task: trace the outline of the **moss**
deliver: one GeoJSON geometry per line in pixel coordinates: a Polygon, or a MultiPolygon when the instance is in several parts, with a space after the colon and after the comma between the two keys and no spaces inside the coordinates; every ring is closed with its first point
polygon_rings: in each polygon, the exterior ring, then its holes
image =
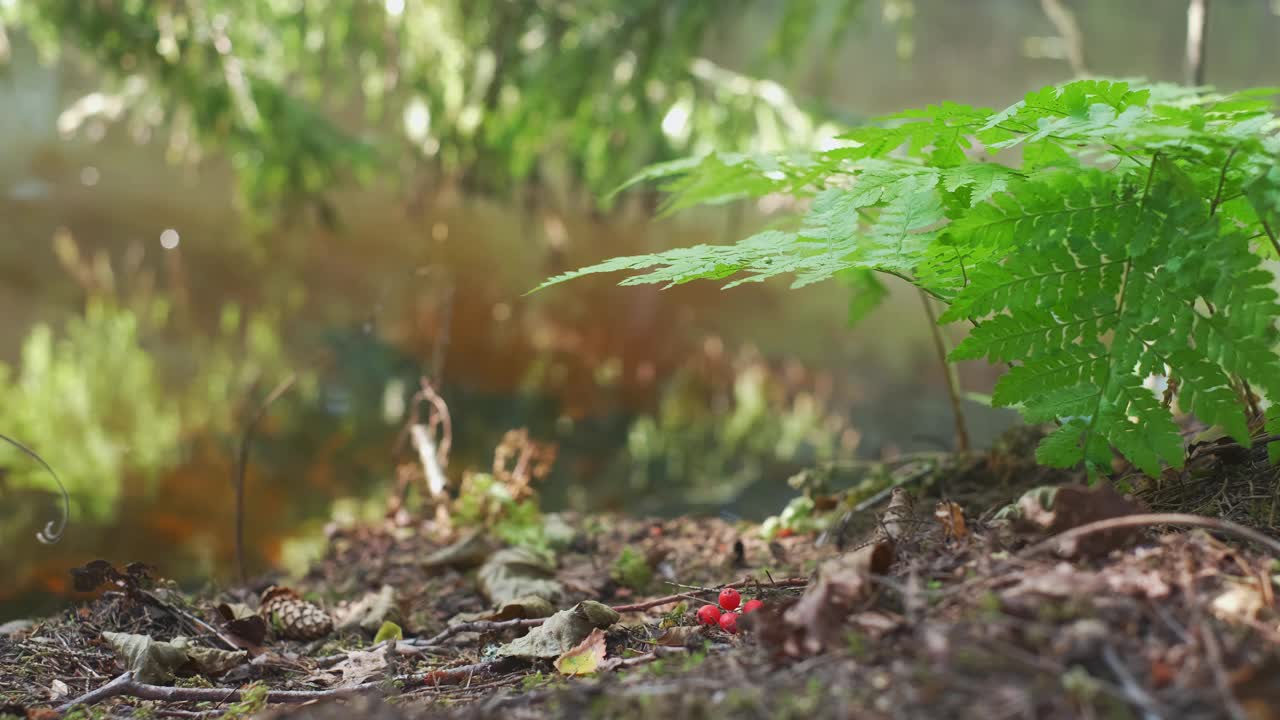
{"type": "Polygon", "coordinates": [[[630,547],[625,547],[615,561],[611,570],[611,577],[620,584],[639,592],[646,590],[652,581],[653,571],[644,555],[630,547]]]}

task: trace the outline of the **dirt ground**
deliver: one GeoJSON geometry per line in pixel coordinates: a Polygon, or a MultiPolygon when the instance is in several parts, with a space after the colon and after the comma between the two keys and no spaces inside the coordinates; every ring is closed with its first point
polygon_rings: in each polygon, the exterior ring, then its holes
{"type": "MultiPolygon", "coordinates": [[[[1273,596],[1280,569],[1274,515],[1279,479],[1263,453],[1217,444],[1195,449],[1187,469],[1158,479],[1089,485],[1035,467],[1016,443],[976,458],[952,458],[924,479],[913,478],[829,531],[763,539],[758,526],[706,517],[656,521],[614,516],[560,517],[564,541],[546,565],[526,559],[495,569],[495,543],[431,523],[349,527],[331,533],[327,557],[274,601],[269,623],[258,612],[271,577],[242,588],[188,595],[139,568],[79,568],[77,581],[100,586],[98,597],[59,616],[0,629],[0,717],[172,717],[407,718],[676,717],[811,718],[1280,718],[1280,617],[1273,596]],[[591,621],[549,655],[529,658],[506,643],[554,624],[546,613],[581,607],[584,600],[611,606],[618,615],[591,621]],[[114,645],[112,633],[225,649],[213,665],[193,654],[154,677],[114,645]],[[729,583],[764,607],[739,617],[738,633],[696,624],[695,613],[729,583]],[[548,608],[526,597],[496,601],[509,578],[554,590],[548,608]],[[402,637],[373,642],[388,620],[402,637]],[[284,637],[314,631],[314,640],[284,637]]],[[[144,648],[158,659],[168,645],[144,648]]]]}

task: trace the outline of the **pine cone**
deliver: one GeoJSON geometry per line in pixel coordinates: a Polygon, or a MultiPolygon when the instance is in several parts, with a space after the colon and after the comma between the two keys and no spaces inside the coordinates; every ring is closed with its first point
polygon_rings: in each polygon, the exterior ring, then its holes
{"type": "Polygon", "coordinates": [[[315,604],[303,599],[292,589],[272,586],[265,591],[261,597],[259,612],[277,634],[287,639],[298,640],[314,640],[329,634],[333,628],[332,620],[328,613],[315,604]]]}

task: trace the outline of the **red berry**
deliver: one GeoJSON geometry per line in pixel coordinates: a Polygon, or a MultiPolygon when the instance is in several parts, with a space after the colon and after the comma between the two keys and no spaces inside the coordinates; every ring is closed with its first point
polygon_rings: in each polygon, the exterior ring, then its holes
{"type": "Polygon", "coordinates": [[[704,605],[698,610],[697,615],[698,622],[703,625],[708,625],[713,626],[720,622],[722,617],[720,609],[712,605],[704,605]]]}
{"type": "Polygon", "coordinates": [[[718,600],[721,607],[726,610],[734,610],[739,606],[741,598],[740,593],[736,590],[732,588],[725,588],[720,592],[718,600]]]}
{"type": "Polygon", "coordinates": [[[738,631],[737,623],[738,613],[732,612],[724,612],[719,619],[719,624],[722,630],[731,634],[736,634],[738,631]]]}
{"type": "Polygon", "coordinates": [[[742,614],[748,614],[763,607],[763,602],[757,599],[753,599],[748,601],[743,605],[742,614]]]}

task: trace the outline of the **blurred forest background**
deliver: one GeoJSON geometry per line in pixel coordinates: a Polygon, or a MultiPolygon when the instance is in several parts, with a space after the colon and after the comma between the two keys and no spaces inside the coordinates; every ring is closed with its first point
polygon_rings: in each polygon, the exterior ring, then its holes
{"type": "MultiPolygon", "coordinates": [[[[248,478],[250,567],[297,566],[321,543],[326,522],[381,515],[394,485],[395,441],[420,375],[433,377],[453,411],[456,444],[450,471],[489,467],[494,446],[510,428],[559,445],[559,459],[542,492],[546,508],[669,514],[692,511],[760,518],[789,497],[786,476],[815,461],[949,447],[952,419],[917,296],[890,286],[890,300],[851,330],[849,292],[835,283],[790,293],[784,284],[756,285],[723,295],[710,283],[667,290],[615,288],[606,277],[524,296],[548,275],[612,256],[738,238],[783,208],[769,200],[659,218],[660,194],[648,187],[609,197],[609,191],[650,163],[721,149],[747,152],[819,146],[867,117],[943,100],[1003,106],[1030,89],[1085,73],[1182,81],[1188,16],[1184,0],[578,0],[0,0],[0,432],[26,442],[56,467],[71,493],[72,526],[60,545],[40,546],[34,537],[60,505],[50,478],[14,449],[0,447],[0,616],[46,609],[68,591],[66,568],[93,558],[154,563],[168,576],[194,581],[229,576],[234,552],[232,479],[243,425],[270,389],[294,373],[298,386],[272,406],[259,430],[248,478]]],[[[1280,83],[1280,1],[1212,0],[1209,9],[1205,81],[1226,90],[1280,83]]],[[[989,442],[1013,417],[970,404],[977,442],[989,442]]],[[[977,364],[961,370],[968,390],[988,391],[995,371],[977,364]]]]}

